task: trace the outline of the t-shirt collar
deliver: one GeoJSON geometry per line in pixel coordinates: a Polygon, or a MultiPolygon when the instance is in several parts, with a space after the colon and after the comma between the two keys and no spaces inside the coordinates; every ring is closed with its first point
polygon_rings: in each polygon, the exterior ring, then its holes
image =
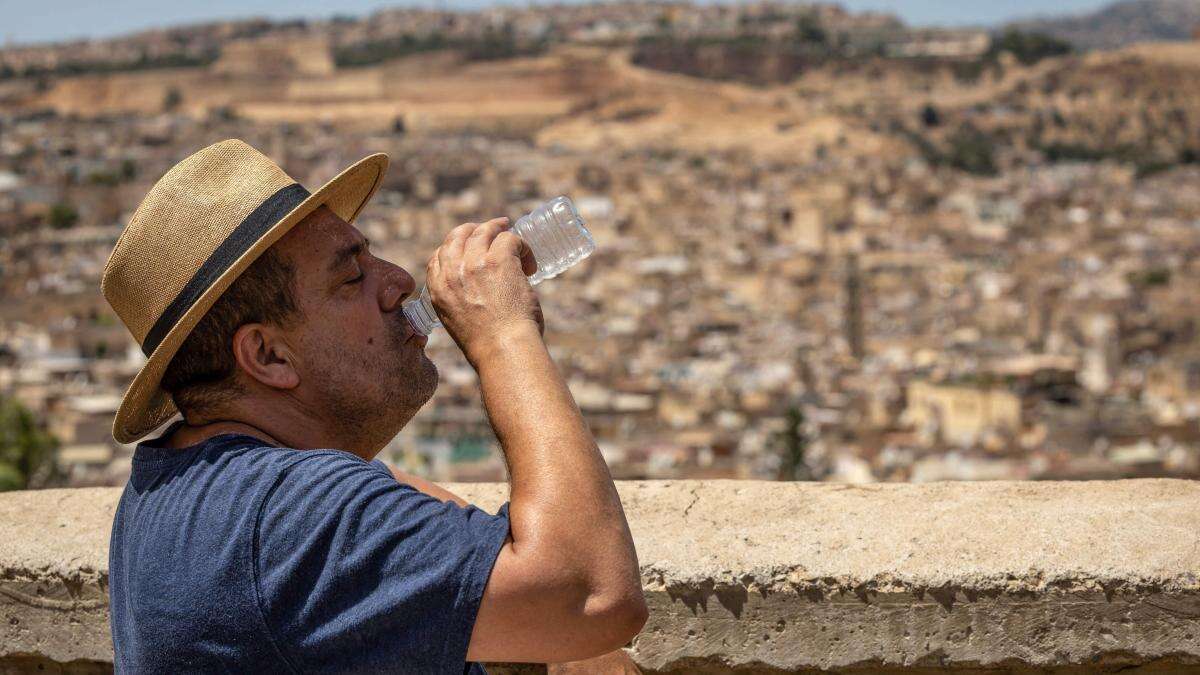
{"type": "Polygon", "coordinates": [[[184,425],[184,420],[176,420],[162,434],[152,439],[139,443],[134,450],[132,461],[139,463],[148,463],[168,461],[182,457],[203,446],[220,445],[226,447],[238,447],[248,443],[264,445],[270,445],[259,438],[242,433],[226,433],[216,435],[192,445],[180,448],[163,447],[166,440],[180,427],[184,425]]]}

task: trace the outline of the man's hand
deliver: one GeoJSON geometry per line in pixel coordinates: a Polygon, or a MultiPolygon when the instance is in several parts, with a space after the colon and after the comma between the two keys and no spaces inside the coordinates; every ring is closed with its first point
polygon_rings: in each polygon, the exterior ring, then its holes
{"type": "Polygon", "coordinates": [[[452,229],[427,265],[427,283],[434,307],[447,331],[474,366],[493,349],[501,347],[507,334],[525,324],[535,324],[540,334],[544,334],[544,320],[538,299],[526,277],[536,272],[537,264],[531,250],[522,239],[510,231],[508,218],[496,218],[481,224],[467,223],[452,229]]]}

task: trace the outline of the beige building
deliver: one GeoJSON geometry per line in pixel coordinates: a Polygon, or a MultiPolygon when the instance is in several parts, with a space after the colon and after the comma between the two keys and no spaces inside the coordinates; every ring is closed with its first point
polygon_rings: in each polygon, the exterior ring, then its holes
{"type": "Polygon", "coordinates": [[[934,384],[927,382],[914,382],[909,386],[907,394],[908,404],[903,416],[904,420],[919,431],[929,434],[944,442],[957,446],[970,446],[980,442],[987,433],[1016,433],[1021,425],[1021,407],[1019,398],[1005,389],[934,384]]]}

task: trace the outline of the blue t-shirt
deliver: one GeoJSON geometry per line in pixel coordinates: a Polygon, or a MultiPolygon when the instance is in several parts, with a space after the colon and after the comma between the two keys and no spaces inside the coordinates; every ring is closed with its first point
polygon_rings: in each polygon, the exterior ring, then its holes
{"type": "Polygon", "coordinates": [[[509,531],[507,503],[493,516],[475,507],[442,502],[396,480],[380,461],[368,462],[345,451],[277,448],[245,435],[223,435],[184,449],[166,449],[152,442],[137,446],[132,461],[132,472],[115,514],[109,557],[111,624],[118,673],[240,672],[484,673],[480,665],[466,662],[468,644],[487,579],[509,531]]]}

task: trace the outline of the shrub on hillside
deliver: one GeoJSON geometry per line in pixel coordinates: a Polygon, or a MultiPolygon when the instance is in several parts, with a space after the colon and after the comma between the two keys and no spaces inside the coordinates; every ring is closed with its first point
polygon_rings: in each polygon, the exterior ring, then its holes
{"type": "Polygon", "coordinates": [[[1012,53],[1016,59],[1027,66],[1048,57],[1059,56],[1071,53],[1073,49],[1070,43],[1043,33],[1022,31],[1014,28],[1009,28],[997,38],[994,39],[986,56],[994,58],[1003,52],[1012,53]]]}

